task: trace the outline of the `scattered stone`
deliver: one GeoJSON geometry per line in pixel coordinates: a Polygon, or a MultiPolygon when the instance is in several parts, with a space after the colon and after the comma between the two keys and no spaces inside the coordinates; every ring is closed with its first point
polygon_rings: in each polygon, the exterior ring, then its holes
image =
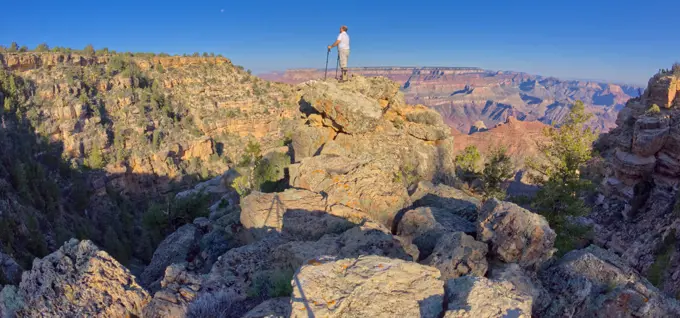
{"type": "Polygon", "coordinates": [[[432,253],[423,263],[439,269],[444,280],[460,277],[466,275],[473,275],[483,277],[486,273],[488,266],[486,255],[488,251],[488,247],[485,243],[479,242],[472,237],[461,232],[443,234],[439,239],[438,242],[432,253]]]}

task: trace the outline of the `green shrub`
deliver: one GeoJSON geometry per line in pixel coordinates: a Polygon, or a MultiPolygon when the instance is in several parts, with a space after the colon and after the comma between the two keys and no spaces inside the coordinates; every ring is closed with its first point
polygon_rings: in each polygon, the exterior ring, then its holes
{"type": "Polygon", "coordinates": [[[49,48],[47,44],[46,43],[42,43],[38,45],[35,50],[37,52],[48,52],[49,50],[49,48]]]}
{"type": "Polygon", "coordinates": [[[7,48],[7,52],[11,52],[10,53],[14,52],[18,52],[19,50],[18,44],[16,42],[12,42],[9,48],[7,48]]]}
{"type": "Polygon", "coordinates": [[[99,169],[103,168],[106,164],[106,162],[101,151],[100,147],[96,145],[94,145],[88,154],[88,155],[84,163],[88,168],[93,169],[99,169]]]}
{"type": "Polygon", "coordinates": [[[481,156],[476,146],[470,145],[465,148],[463,152],[455,157],[455,162],[460,175],[462,179],[473,179],[479,171],[479,165],[481,161],[481,156]]]}
{"type": "Polygon", "coordinates": [[[249,176],[245,175],[235,178],[231,185],[239,195],[240,197],[244,197],[248,195],[252,191],[252,187],[251,185],[249,176]]]}
{"type": "Polygon", "coordinates": [[[262,159],[257,162],[253,171],[253,186],[260,191],[265,192],[275,192],[283,190],[285,187],[285,182],[278,182],[284,179],[285,175],[284,169],[285,170],[291,162],[291,158],[286,154],[275,152],[268,158],[262,159]]]}
{"type": "Polygon", "coordinates": [[[671,70],[673,75],[679,77],[680,77],[680,63],[674,63],[671,70]]]}
{"type": "Polygon", "coordinates": [[[673,229],[664,240],[660,249],[657,251],[655,260],[648,270],[647,275],[648,280],[654,285],[660,289],[664,281],[665,274],[671,263],[671,259],[675,250],[676,240],[676,233],[673,229]]]}
{"type": "Polygon", "coordinates": [[[485,198],[489,198],[493,197],[503,201],[506,196],[505,189],[503,189],[503,183],[513,176],[513,172],[514,168],[511,159],[507,154],[505,148],[501,147],[491,152],[490,157],[482,173],[482,177],[484,193],[485,198]]]}
{"type": "Polygon", "coordinates": [[[660,108],[657,104],[653,104],[647,109],[646,113],[650,115],[656,115],[662,112],[660,108]]]}
{"type": "Polygon", "coordinates": [[[418,111],[406,114],[406,119],[411,122],[419,123],[429,125],[436,125],[442,122],[441,116],[437,112],[433,111],[425,110],[421,110],[423,111],[418,111]]]}
{"type": "Polygon", "coordinates": [[[89,44],[83,49],[83,53],[90,56],[94,56],[95,55],[95,51],[92,45],[93,44],[89,44]]]}
{"type": "Polygon", "coordinates": [[[261,152],[261,148],[260,144],[256,141],[250,140],[246,146],[239,166],[248,166],[252,164],[257,163],[262,157],[261,152]]]}
{"type": "Polygon", "coordinates": [[[265,298],[288,297],[292,294],[292,286],[291,282],[294,274],[293,270],[288,269],[283,270],[274,270],[264,271],[256,273],[251,286],[247,292],[247,296],[250,298],[265,298]]]}

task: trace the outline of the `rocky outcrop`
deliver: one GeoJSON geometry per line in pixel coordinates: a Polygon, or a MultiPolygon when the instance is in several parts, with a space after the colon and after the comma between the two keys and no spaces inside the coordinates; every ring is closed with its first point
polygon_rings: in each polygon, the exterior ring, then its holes
{"type": "Polygon", "coordinates": [[[311,107],[320,113],[329,118],[344,132],[350,134],[367,132],[373,130],[382,115],[381,108],[377,101],[357,92],[341,91],[338,86],[322,81],[311,81],[301,85],[301,102],[311,107]]]}
{"type": "Polygon", "coordinates": [[[477,238],[483,242],[490,244],[490,253],[505,263],[517,263],[524,268],[537,268],[550,258],[554,252],[553,246],[555,241],[556,235],[543,216],[528,211],[512,203],[499,201],[495,199],[491,199],[484,204],[479,216],[477,238]]]}
{"type": "Polygon", "coordinates": [[[528,296],[514,291],[511,284],[507,282],[498,282],[489,280],[483,277],[467,276],[446,281],[446,298],[448,299],[447,310],[444,316],[446,318],[456,318],[463,317],[467,318],[488,317],[518,317],[527,318],[532,317],[532,298],[528,296]]]}
{"type": "Polygon", "coordinates": [[[393,317],[397,316],[420,317],[438,317],[443,309],[444,289],[438,270],[428,267],[405,261],[375,256],[363,256],[358,258],[314,263],[303,266],[293,277],[292,313],[290,317],[344,317],[348,316],[359,317],[393,317]]]}
{"type": "Polygon", "coordinates": [[[55,252],[42,259],[35,260],[32,269],[24,274],[17,293],[22,297],[25,305],[17,315],[24,317],[123,317],[132,315],[141,316],[142,310],[150,300],[148,293],[139,285],[129,271],[112,258],[105,252],[101,251],[90,241],[79,241],[72,239],[55,252]]]}
{"type": "Polygon", "coordinates": [[[393,173],[380,164],[374,161],[350,159],[346,157],[326,155],[322,155],[304,159],[300,164],[290,166],[290,182],[291,186],[308,190],[319,193],[325,193],[328,204],[338,204],[354,209],[365,211],[367,216],[389,227],[396,213],[405,206],[408,195],[406,188],[402,183],[395,182],[393,173]]]}
{"type": "Polygon", "coordinates": [[[677,235],[680,231],[674,212],[677,208],[678,187],[680,183],[680,108],[678,94],[678,72],[663,71],[651,78],[644,94],[639,98],[631,99],[620,113],[617,122],[618,127],[600,138],[600,151],[607,160],[606,174],[600,188],[602,195],[590,216],[599,229],[596,233],[595,241],[614,251],[639,272],[651,277],[654,283],[669,295],[677,295],[680,290],[680,269],[669,264],[677,263],[678,251],[677,235]]]}
{"type": "Polygon", "coordinates": [[[423,263],[439,269],[444,280],[456,278],[467,275],[471,275],[483,277],[486,273],[488,266],[486,256],[488,249],[486,244],[477,241],[472,237],[461,232],[447,233],[440,237],[432,253],[423,263]]]}
{"type": "Polygon", "coordinates": [[[591,246],[585,249],[572,251],[567,254],[556,264],[540,273],[540,277],[550,294],[552,300],[549,306],[539,313],[543,317],[589,317],[601,315],[608,317],[672,317],[680,315],[680,303],[676,300],[663,295],[645,279],[640,277],[633,269],[628,266],[615,254],[595,246],[591,246]]]}

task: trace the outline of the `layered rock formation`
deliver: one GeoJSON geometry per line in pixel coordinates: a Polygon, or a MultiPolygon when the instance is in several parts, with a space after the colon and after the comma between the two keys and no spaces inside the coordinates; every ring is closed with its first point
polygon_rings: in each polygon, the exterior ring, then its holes
{"type": "Polygon", "coordinates": [[[680,315],[678,302],[661,293],[616,255],[596,247],[571,252],[559,261],[552,256],[555,235],[543,217],[510,203],[494,200],[483,202],[463,190],[453,188],[452,139],[440,116],[427,108],[405,104],[396,84],[383,78],[355,78],[346,83],[310,82],[298,86],[301,119],[289,147],[293,151],[305,142],[306,132],[315,128],[332,129],[334,136],[317,143],[319,148],[295,157],[284,178],[288,188],[270,193],[254,191],[238,199],[232,197],[234,190],[224,185],[236,179],[230,172],[176,196],[203,191],[210,191],[210,216],[197,218],[165,238],[142,273],[143,289],[127,269],[88,241],[70,240],[59,250],[34,263],[33,269],[24,273],[20,285],[6,285],[0,294],[0,315],[22,316],[265,317],[277,316],[382,317],[405,316],[438,317],[487,317],[506,316],[577,317],[605,312],[608,316],[669,317],[680,315]]]}
{"type": "Polygon", "coordinates": [[[680,129],[680,101],[677,84],[680,73],[661,72],[650,79],[648,87],[640,98],[630,100],[617,118],[617,127],[608,134],[601,137],[598,143],[601,151],[608,159],[608,171],[601,188],[603,194],[591,216],[599,226],[598,240],[618,253],[636,269],[647,276],[658,286],[671,295],[677,295],[680,290],[680,269],[678,265],[678,237],[680,222],[677,218],[677,198],[680,179],[680,129]]]}
{"type": "MultiPolygon", "coordinates": [[[[388,67],[367,67],[365,68],[350,68],[349,73],[365,76],[384,76],[401,84],[408,103],[425,105],[439,111],[448,125],[457,130],[465,133],[479,131],[473,126],[482,127],[475,122],[481,122],[488,128],[504,122],[511,116],[528,121],[540,121],[546,124],[559,123],[568,112],[568,108],[576,99],[584,102],[588,110],[596,115],[591,125],[606,131],[615,126],[616,115],[629,98],[638,96],[641,88],[633,85],[621,85],[583,81],[568,81],[516,72],[487,71],[476,68],[388,67]]],[[[260,75],[265,79],[295,84],[308,80],[323,78],[324,70],[302,69],[271,73],[260,75]]]]}

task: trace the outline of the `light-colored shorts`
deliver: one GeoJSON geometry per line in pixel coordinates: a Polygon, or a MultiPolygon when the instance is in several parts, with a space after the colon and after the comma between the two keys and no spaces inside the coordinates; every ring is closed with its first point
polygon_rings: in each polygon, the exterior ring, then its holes
{"type": "Polygon", "coordinates": [[[338,51],[340,63],[340,67],[343,68],[347,68],[347,64],[350,53],[350,50],[340,49],[338,51]]]}

